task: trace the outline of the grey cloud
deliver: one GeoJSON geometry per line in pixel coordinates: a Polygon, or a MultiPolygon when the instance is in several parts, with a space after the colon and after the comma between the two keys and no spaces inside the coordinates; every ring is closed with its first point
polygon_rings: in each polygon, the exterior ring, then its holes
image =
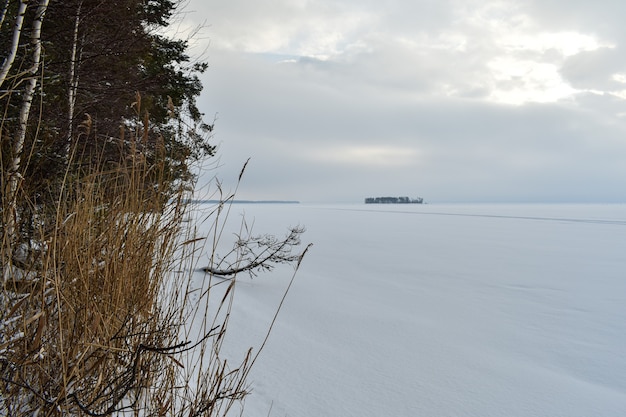
{"type": "Polygon", "coordinates": [[[408,2],[400,0],[393,1],[378,2],[378,15],[381,16],[380,28],[395,34],[409,36],[413,36],[416,32],[431,33],[435,33],[449,27],[454,20],[455,16],[454,10],[451,6],[452,1],[444,0],[419,0],[408,2]]]}
{"type": "Polygon", "coordinates": [[[555,29],[578,31],[594,34],[604,39],[617,42],[623,40],[626,33],[626,27],[623,23],[623,18],[626,14],[626,3],[620,0],[599,0],[595,1],[577,0],[566,1],[560,0],[532,0],[524,3],[524,7],[541,26],[555,29]]]}
{"type": "Polygon", "coordinates": [[[564,63],[561,72],[563,75],[574,87],[582,89],[593,89],[603,91],[612,91],[625,89],[626,85],[615,80],[612,76],[618,73],[626,74],[626,59],[623,48],[615,47],[617,48],[603,48],[592,51],[585,51],[568,58],[564,63]]]}

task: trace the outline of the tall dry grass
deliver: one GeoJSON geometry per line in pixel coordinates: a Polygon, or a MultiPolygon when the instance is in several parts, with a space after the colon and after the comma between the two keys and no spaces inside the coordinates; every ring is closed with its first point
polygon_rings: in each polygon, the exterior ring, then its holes
{"type": "MultiPolygon", "coordinates": [[[[223,416],[248,393],[247,377],[256,357],[252,350],[234,362],[225,360],[222,350],[233,300],[235,280],[221,280],[208,273],[199,283],[194,277],[200,252],[214,250],[220,238],[224,205],[220,204],[209,217],[213,221],[212,236],[196,237],[193,224],[187,223],[189,196],[182,186],[174,198],[158,191],[172,184],[164,164],[148,164],[144,155],[131,145],[129,153],[123,155],[115,168],[94,165],[88,174],[76,180],[68,173],[58,194],[51,221],[34,225],[35,232],[27,243],[19,243],[10,236],[3,236],[2,254],[4,278],[0,296],[0,413],[9,416],[54,415],[223,416]]],[[[146,132],[139,130],[129,139],[131,144],[145,139],[146,132]]],[[[21,204],[29,204],[27,195],[17,194],[21,204]]],[[[10,202],[3,201],[4,214],[10,202]]]]}

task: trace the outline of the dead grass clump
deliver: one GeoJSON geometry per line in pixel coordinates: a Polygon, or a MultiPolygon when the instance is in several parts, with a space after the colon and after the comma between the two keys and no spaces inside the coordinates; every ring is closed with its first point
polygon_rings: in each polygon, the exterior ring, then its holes
{"type": "MultiPolygon", "coordinates": [[[[177,330],[164,313],[159,297],[161,288],[171,268],[172,256],[179,234],[183,210],[180,199],[171,203],[161,201],[163,194],[145,191],[165,185],[147,181],[149,167],[139,159],[116,172],[104,172],[96,166],[92,174],[74,182],[67,180],[59,194],[52,226],[42,224],[38,234],[29,237],[38,247],[38,262],[28,264],[13,262],[15,248],[4,245],[3,261],[4,283],[1,299],[3,309],[0,318],[0,398],[4,411],[10,415],[53,414],[106,415],[123,410],[143,407],[144,390],[154,384],[170,361],[164,354],[177,343],[177,330]],[[110,195],[117,183],[124,184],[124,192],[110,195]]],[[[6,242],[13,239],[4,236],[6,242]]]]}

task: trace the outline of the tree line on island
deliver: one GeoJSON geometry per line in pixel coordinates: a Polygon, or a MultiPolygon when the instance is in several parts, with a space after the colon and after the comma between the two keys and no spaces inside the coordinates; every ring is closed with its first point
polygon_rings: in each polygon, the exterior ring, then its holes
{"type": "Polygon", "coordinates": [[[412,199],[406,196],[399,197],[371,197],[365,198],[365,204],[423,204],[424,201],[423,198],[419,197],[412,199]]]}

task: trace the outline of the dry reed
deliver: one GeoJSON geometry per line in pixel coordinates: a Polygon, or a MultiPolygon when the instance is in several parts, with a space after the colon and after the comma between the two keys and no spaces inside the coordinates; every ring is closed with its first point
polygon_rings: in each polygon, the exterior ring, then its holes
{"type": "MultiPolygon", "coordinates": [[[[148,164],[142,152],[131,146],[114,169],[95,166],[78,180],[68,174],[58,195],[52,223],[41,222],[27,244],[28,260],[18,264],[16,253],[25,244],[12,243],[13,237],[3,236],[2,254],[4,277],[0,298],[0,413],[13,416],[46,415],[70,415],[213,416],[224,415],[248,393],[247,377],[256,357],[251,350],[234,365],[224,359],[221,349],[228,326],[235,280],[216,280],[210,274],[198,284],[193,276],[200,251],[213,251],[221,235],[220,222],[223,204],[213,214],[212,237],[197,238],[192,224],[183,222],[188,215],[188,196],[182,187],[173,198],[159,191],[172,185],[164,164],[148,164]]],[[[145,141],[148,130],[138,129],[130,143],[145,141]]],[[[20,204],[29,204],[27,195],[19,194],[20,204]]],[[[3,200],[4,214],[9,204],[3,200]]]]}

